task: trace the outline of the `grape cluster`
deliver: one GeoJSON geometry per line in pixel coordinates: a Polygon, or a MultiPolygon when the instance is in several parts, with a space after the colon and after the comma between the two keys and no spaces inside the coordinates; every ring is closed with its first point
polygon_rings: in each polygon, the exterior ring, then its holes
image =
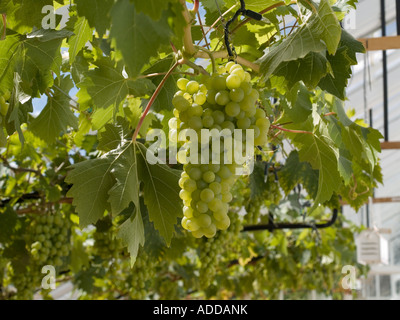
{"type": "Polygon", "coordinates": [[[109,261],[110,257],[116,259],[120,256],[122,249],[122,245],[121,240],[112,237],[112,232],[101,232],[97,230],[96,231],[93,236],[94,240],[94,245],[95,255],[99,256],[103,259],[109,261]]]}
{"type": "Polygon", "coordinates": [[[36,218],[33,224],[33,236],[31,248],[31,254],[36,265],[40,266],[51,265],[59,267],[63,265],[63,259],[69,255],[71,249],[71,245],[69,239],[70,221],[63,217],[61,213],[57,213],[56,215],[44,215],[36,218]]]}
{"type": "Polygon", "coordinates": [[[238,236],[240,232],[242,225],[238,214],[232,212],[231,219],[232,225],[230,229],[221,232],[213,238],[209,239],[205,239],[200,245],[200,259],[201,263],[200,272],[200,287],[203,289],[207,288],[212,282],[214,278],[217,271],[217,267],[220,262],[220,257],[228,248],[238,236]]]}
{"type": "Polygon", "coordinates": [[[0,115],[3,117],[5,117],[8,111],[9,107],[9,103],[7,102],[11,97],[11,95],[9,91],[8,91],[2,96],[0,96],[0,115]]]}
{"type": "MultiPolygon", "coordinates": [[[[177,85],[180,90],[175,95],[172,102],[174,106],[174,117],[169,122],[170,130],[169,137],[171,142],[178,142],[179,130],[191,129],[196,131],[198,139],[198,150],[209,147],[209,158],[202,164],[188,163],[187,153],[185,150],[178,152],[177,161],[185,165],[179,184],[181,188],[180,197],[184,203],[182,225],[185,229],[191,231],[194,237],[199,238],[205,236],[210,239],[216,235],[217,230],[226,230],[230,225],[230,220],[228,216],[229,204],[232,199],[231,189],[237,178],[237,170],[240,166],[236,164],[234,148],[222,146],[220,155],[214,154],[209,141],[201,141],[201,129],[215,129],[219,132],[229,132],[233,134],[235,129],[245,130],[252,129],[254,133],[255,145],[263,145],[267,142],[267,138],[270,122],[263,110],[257,107],[256,103],[259,98],[259,94],[250,84],[251,76],[241,66],[230,61],[226,65],[218,67],[218,73],[204,79],[202,84],[183,78],[178,80],[177,85]],[[214,164],[212,160],[218,158],[220,164],[214,164]],[[229,163],[225,163],[225,159],[234,159],[229,163]],[[230,152],[230,157],[225,156],[230,152]]],[[[246,150],[246,134],[242,133],[242,150],[246,150]]],[[[184,147],[194,142],[186,140],[184,147]]]]}
{"type": "Polygon", "coordinates": [[[246,213],[247,211],[246,218],[246,222],[251,225],[253,225],[257,224],[261,215],[261,209],[263,205],[264,202],[263,197],[255,197],[257,198],[251,200],[246,207],[246,213]]]}
{"type": "Polygon", "coordinates": [[[141,252],[138,256],[134,266],[130,278],[127,280],[131,283],[130,294],[131,299],[137,299],[141,300],[145,299],[148,294],[145,287],[148,287],[150,282],[153,280],[155,275],[156,261],[147,254],[145,252],[141,252]]]}

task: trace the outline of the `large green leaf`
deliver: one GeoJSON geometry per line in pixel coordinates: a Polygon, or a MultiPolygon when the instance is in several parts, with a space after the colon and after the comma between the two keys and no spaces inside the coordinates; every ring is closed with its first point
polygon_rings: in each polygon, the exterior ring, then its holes
{"type": "Polygon", "coordinates": [[[115,181],[111,173],[113,161],[112,157],[108,156],[103,156],[105,157],[85,161],[76,164],[72,166],[72,169],[67,176],[65,181],[73,185],[66,195],[73,198],[73,205],[76,206],[76,210],[79,215],[80,227],[85,227],[92,223],[96,222],[103,217],[105,210],[109,207],[108,200],[108,193],[115,183],[115,181]]]}
{"type": "Polygon", "coordinates": [[[109,14],[113,4],[115,0],[75,0],[77,7],[78,16],[86,18],[91,28],[95,28],[100,38],[104,35],[106,31],[110,26],[110,18],[109,14]]]}
{"type": "Polygon", "coordinates": [[[307,191],[311,197],[315,198],[317,194],[318,190],[318,183],[319,175],[318,170],[314,170],[308,162],[300,162],[299,155],[298,151],[292,151],[287,159],[283,168],[278,173],[280,185],[286,194],[287,196],[298,184],[302,184],[307,191]]]}
{"type": "Polygon", "coordinates": [[[279,66],[283,62],[291,61],[306,57],[311,52],[321,52],[326,48],[331,55],[336,52],[341,36],[341,28],[339,23],[327,0],[321,0],[319,7],[317,12],[313,12],[309,20],[302,26],[277,45],[272,48],[265,56],[260,59],[261,63],[261,71],[264,77],[268,78],[279,66]]]}
{"type": "Polygon", "coordinates": [[[122,240],[123,244],[127,247],[130,254],[131,260],[131,266],[133,266],[136,260],[137,254],[138,254],[139,246],[144,246],[145,240],[144,227],[142,218],[139,207],[135,207],[135,212],[119,227],[117,237],[122,240]]]}
{"type": "Polygon", "coordinates": [[[156,22],[143,13],[138,13],[135,8],[135,5],[128,0],[118,0],[114,6],[111,13],[112,21],[112,25],[110,35],[113,47],[119,51],[126,66],[126,70],[130,77],[136,77],[140,72],[145,64],[149,62],[150,57],[156,56],[161,45],[168,45],[172,33],[165,17],[156,22]]]}
{"type": "Polygon", "coordinates": [[[55,142],[61,133],[66,133],[69,126],[76,129],[78,128],[78,120],[70,108],[70,98],[64,94],[68,93],[73,88],[73,84],[69,76],[65,76],[60,79],[60,87],[54,88],[54,92],[53,96],[49,96],[47,104],[38,116],[30,123],[30,130],[36,135],[48,143],[51,144],[55,142]]]}
{"type": "Polygon", "coordinates": [[[335,147],[333,141],[328,137],[315,134],[298,134],[294,140],[299,147],[299,158],[301,162],[305,161],[309,162],[314,170],[319,170],[319,177],[317,194],[315,198],[315,202],[314,209],[318,205],[330,200],[334,192],[338,191],[342,184],[342,180],[338,171],[338,165],[335,147]]]}
{"type": "Polygon", "coordinates": [[[146,79],[141,79],[133,81],[124,77],[122,68],[107,58],[102,58],[96,62],[96,68],[85,73],[85,79],[78,85],[81,89],[77,95],[82,106],[87,105],[87,101],[92,100],[96,108],[106,108],[112,106],[117,110],[130,91],[139,96],[144,95],[154,89],[154,86],[150,80],[146,79]]]}
{"type": "Polygon", "coordinates": [[[67,24],[71,29],[74,33],[74,35],[70,37],[68,42],[69,44],[69,58],[71,65],[75,60],[75,58],[81,49],[85,47],[86,43],[92,39],[93,35],[93,30],[89,25],[88,20],[84,17],[80,17],[72,16],[67,24]]]}
{"type": "Polygon", "coordinates": [[[365,49],[361,43],[355,39],[347,32],[343,30],[340,45],[335,55],[328,55],[327,58],[332,68],[332,74],[327,74],[318,84],[320,88],[334,95],[342,100],[345,100],[345,89],[352,74],[351,66],[356,65],[357,63],[356,54],[365,52],[365,49]]]}
{"type": "Polygon", "coordinates": [[[288,84],[289,89],[293,87],[298,81],[303,81],[306,86],[310,89],[314,89],[318,84],[322,78],[332,71],[331,66],[325,56],[321,53],[311,52],[303,58],[292,61],[285,62],[281,63],[277,69],[274,72],[275,75],[284,77],[288,84]]]}
{"type": "Polygon", "coordinates": [[[176,0],[172,0],[168,1],[162,0],[145,0],[147,1],[139,0],[131,0],[135,5],[135,7],[138,12],[142,12],[149,16],[153,19],[155,20],[159,20],[161,18],[162,12],[168,8],[169,3],[176,2],[178,1],[176,0]]]}
{"type": "Polygon", "coordinates": [[[139,181],[138,168],[135,144],[130,144],[118,158],[113,165],[112,173],[116,181],[115,185],[109,190],[109,202],[110,202],[113,215],[117,215],[129,206],[131,202],[135,205],[136,210],[136,214],[140,216],[139,193],[140,184],[139,181]]]}
{"type": "Polygon", "coordinates": [[[144,184],[144,200],[148,210],[150,219],[154,224],[155,228],[160,232],[160,234],[165,240],[168,246],[170,244],[178,218],[182,216],[181,202],[179,196],[179,187],[178,182],[180,175],[179,171],[170,169],[167,165],[161,164],[156,164],[152,165],[148,163],[149,158],[153,164],[155,161],[154,155],[148,154],[145,146],[138,142],[138,162],[140,179],[144,184]]]}

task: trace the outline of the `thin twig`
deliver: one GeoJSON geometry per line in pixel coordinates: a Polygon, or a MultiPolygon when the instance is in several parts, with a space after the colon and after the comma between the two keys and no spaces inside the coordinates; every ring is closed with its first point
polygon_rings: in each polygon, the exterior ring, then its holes
{"type": "Polygon", "coordinates": [[[153,94],[146,107],[136,128],[134,134],[131,141],[135,142],[138,134],[145,118],[161,90],[169,77],[176,68],[177,66],[181,64],[178,60],[168,72],[164,77],[153,94]]]}
{"type": "Polygon", "coordinates": [[[13,171],[16,173],[22,173],[20,172],[29,173],[33,173],[37,175],[42,176],[40,170],[36,170],[27,168],[15,167],[11,166],[11,165],[5,157],[1,156],[0,157],[0,158],[4,164],[4,166],[13,171]]]}
{"type": "Polygon", "coordinates": [[[286,132],[292,133],[307,134],[314,135],[314,133],[306,131],[298,130],[296,130],[286,129],[279,126],[273,125],[271,125],[271,128],[286,132]]]}
{"type": "Polygon", "coordinates": [[[197,14],[199,22],[200,27],[203,35],[203,40],[204,38],[205,44],[207,49],[210,50],[210,46],[207,39],[204,28],[203,26],[201,17],[199,12],[197,10],[197,14]]]}

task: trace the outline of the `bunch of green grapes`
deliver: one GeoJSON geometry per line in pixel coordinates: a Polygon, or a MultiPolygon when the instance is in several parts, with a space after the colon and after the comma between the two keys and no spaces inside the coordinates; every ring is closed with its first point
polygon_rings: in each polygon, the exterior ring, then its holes
{"type": "Polygon", "coordinates": [[[63,265],[63,259],[70,255],[71,248],[69,231],[71,226],[70,220],[66,218],[60,213],[53,215],[44,215],[35,218],[32,225],[33,231],[33,236],[31,248],[31,253],[34,263],[35,264],[41,267],[45,265],[51,265],[59,267],[63,265]]]}
{"type": "Polygon", "coordinates": [[[41,277],[40,269],[37,267],[33,269],[30,265],[30,269],[25,272],[19,272],[12,275],[11,280],[13,284],[17,290],[16,295],[12,298],[23,300],[27,300],[32,299],[36,288],[40,285],[41,277]]]}
{"type": "Polygon", "coordinates": [[[134,266],[131,274],[129,278],[128,276],[128,281],[131,285],[130,292],[130,298],[140,300],[145,299],[148,294],[147,288],[152,284],[150,283],[154,280],[157,262],[144,252],[141,252],[138,256],[134,266]]]}
{"type": "Polygon", "coordinates": [[[236,213],[232,213],[231,218],[232,226],[227,230],[222,231],[213,238],[209,239],[206,239],[199,245],[200,255],[199,257],[201,262],[200,273],[200,287],[203,289],[207,288],[212,282],[216,274],[218,265],[219,265],[221,256],[233,242],[237,237],[240,232],[242,226],[239,215],[236,213]]]}
{"type": "MultiPolygon", "coordinates": [[[[170,132],[169,137],[171,142],[178,142],[179,130],[191,129],[196,131],[198,139],[197,143],[199,152],[205,148],[209,148],[209,159],[202,159],[202,164],[188,163],[185,150],[178,152],[178,162],[184,164],[184,171],[179,182],[181,189],[180,196],[184,203],[182,225],[185,229],[190,231],[196,238],[206,237],[211,238],[216,235],[217,230],[226,230],[230,225],[230,220],[228,216],[229,204],[232,199],[231,189],[237,178],[237,170],[240,166],[236,164],[234,148],[223,145],[220,154],[213,154],[212,146],[206,141],[201,141],[201,129],[215,129],[220,133],[232,132],[236,129],[244,130],[253,129],[255,145],[263,145],[267,142],[267,138],[270,122],[263,110],[257,107],[256,103],[259,98],[259,94],[250,84],[251,76],[241,66],[229,61],[225,66],[221,66],[217,73],[205,79],[202,84],[182,78],[178,80],[177,85],[180,90],[175,95],[172,102],[174,106],[174,118],[169,120],[170,132]],[[230,157],[233,161],[229,163],[224,162],[230,157]],[[218,164],[213,164],[213,159],[219,160],[218,164]]],[[[242,135],[242,150],[246,150],[246,134],[245,131],[242,135]]],[[[191,141],[187,140],[184,146],[190,146],[191,141]]]]}
{"type": "Polygon", "coordinates": [[[253,225],[257,224],[261,215],[261,209],[263,205],[264,201],[263,196],[259,196],[254,199],[250,201],[249,202],[246,207],[246,213],[247,211],[246,218],[246,223],[253,225]]]}
{"type": "Polygon", "coordinates": [[[119,257],[122,250],[122,245],[121,240],[112,237],[112,232],[101,232],[97,230],[94,234],[94,245],[95,255],[99,256],[103,259],[108,261],[111,257],[115,259],[119,257]]]}
{"type": "Polygon", "coordinates": [[[11,97],[11,95],[9,91],[8,91],[2,96],[0,96],[0,115],[3,117],[5,117],[7,114],[9,107],[9,102],[8,102],[11,97]]]}

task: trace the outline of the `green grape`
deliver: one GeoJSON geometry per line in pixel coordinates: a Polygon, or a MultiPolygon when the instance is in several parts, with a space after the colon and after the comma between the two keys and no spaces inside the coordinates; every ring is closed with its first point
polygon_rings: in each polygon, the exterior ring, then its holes
{"type": "MultiPolygon", "coordinates": [[[[217,195],[221,193],[221,184],[217,182],[211,182],[209,187],[214,193],[215,194],[217,195]]],[[[214,181],[215,179],[215,174],[214,176],[214,181]]]]}
{"type": "Polygon", "coordinates": [[[211,171],[208,171],[204,173],[202,177],[205,182],[210,184],[215,181],[215,173],[211,171]]]}
{"type": "Polygon", "coordinates": [[[244,99],[245,95],[243,90],[242,88],[238,88],[236,89],[232,89],[229,94],[230,99],[234,102],[240,102],[244,99]]]}
{"type": "Polygon", "coordinates": [[[193,98],[195,103],[199,105],[203,105],[207,100],[206,94],[204,92],[200,92],[196,94],[195,94],[193,98]]]}
{"type": "Polygon", "coordinates": [[[187,83],[188,85],[189,80],[184,78],[180,78],[177,82],[177,85],[180,90],[185,91],[186,91],[187,83]]]}
{"type": "Polygon", "coordinates": [[[242,118],[244,119],[239,119],[237,122],[237,127],[240,129],[245,130],[249,128],[250,128],[251,124],[251,122],[249,118],[242,118]]]}
{"type": "Polygon", "coordinates": [[[173,98],[172,103],[175,108],[180,112],[187,110],[190,106],[190,104],[188,100],[187,100],[182,96],[177,96],[173,98]]]}
{"type": "Polygon", "coordinates": [[[232,74],[228,76],[226,80],[226,85],[228,88],[229,89],[236,89],[240,88],[241,84],[242,81],[240,76],[236,74],[232,74]]]}
{"type": "Polygon", "coordinates": [[[205,213],[207,212],[209,208],[206,202],[200,201],[198,201],[196,205],[196,209],[201,213],[205,213]]]}
{"type": "Polygon", "coordinates": [[[189,177],[196,181],[200,179],[202,177],[202,173],[201,169],[195,167],[190,169],[188,175],[189,173],[189,177]]]}
{"type": "Polygon", "coordinates": [[[221,91],[226,89],[226,80],[224,76],[223,75],[219,75],[219,76],[214,77],[212,81],[212,87],[217,91],[221,91]]]}
{"type": "Polygon", "coordinates": [[[203,114],[203,109],[200,105],[196,104],[193,104],[191,108],[189,108],[188,113],[189,117],[194,117],[192,116],[201,117],[203,114]]]}
{"type": "Polygon", "coordinates": [[[199,83],[195,81],[189,81],[186,86],[186,91],[190,94],[192,95],[196,93],[199,89],[199,83]]]}
{"type": "Polygon", "coordinates": [[[223,90],[217,93],[215,97],[215,100],[217,104],[223,106],[227,105],[230,101],[229,93],[227,91],[223,90]]]}
{"type": "Polygon", "coordinates": [[[209,116],[203,116],[202,120],[203,126],[203,127],[207,128],[211,128],[214,124],[214,119],[213,117],[208,115],[209,116]]]}
{"type": "Polygon", "coordinates": [[[222,111],[218,110],[213,112],[213,116],[215,124],[218,124],[219,125],[223,123],[225,119],[224,113],[222,111]]]}
{"type": "Polygon", "coordinates": [[[191,128],[197,131],[203,127],[202,119],[201,118],[197,116],[194,116],[190,118],[188,123],[190,127],[191,128]]]}
{"type": "Polygon", "coordinates": [[[195,180],[189,179],[187,179],[183,184],[183,189],[191,193],[197,189],[197,185],[195,180]]]}
{"type": "Polygon", "coordinates": [[[231,131],[233,133],[236,127],[235,127],[234,123],[233,123],[230,121],[225,121],[221,124],[221,128],[223,129],[227,129],[231,131]]]}
{"type": "Polygon", "coordinates": [[[211,189],[205,188],[207,189],[202,190],[200,195],[200,199],[204,202],[207,203],[211,202],[214,197],[214,193],[211,189]]]}
{"type": "Polygon", "coordinates": [[[225,108],[225,112],[228,116],[232,117],[236,117],[240,113],[241,109],[239,104],[234,102],[231,102],[227,104],[225,108]]]}

